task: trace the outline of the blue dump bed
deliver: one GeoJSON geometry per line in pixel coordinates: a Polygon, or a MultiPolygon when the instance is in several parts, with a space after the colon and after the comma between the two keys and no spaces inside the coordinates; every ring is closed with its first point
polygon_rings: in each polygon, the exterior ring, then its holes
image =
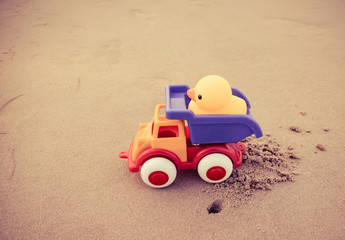
{"type": "Polygon", "coordinates": [[[255,121],[250,112],[250,103],[244,94],[236,88],[232,88],[233,95],[237,96],[245,100],[247,104],[247,114],[202,115],[195,115],[188,107],[190,100],[186,93],[189,88],[187,85],[168,85],[166,88],[166,117],[169,119],[187,120],[191,142],[195,144],[232,143],[237,142],[253,134],[258,138],[262,136],[262,131],[258,123],[255,121]]]}

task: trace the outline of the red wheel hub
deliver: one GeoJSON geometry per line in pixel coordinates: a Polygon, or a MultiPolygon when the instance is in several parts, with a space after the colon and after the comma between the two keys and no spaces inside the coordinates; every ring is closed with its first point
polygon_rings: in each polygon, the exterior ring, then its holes
{"type": "Polygon", "coordinates": [[[224,168],[219,166],[215,166],[215,167],[210,168],[207,172],[206,174],[207,178],[213,181],[217,181],[225,177],[226,173],[226,170],[224,168]]]}
{"type": "Polygon", "coordinates": [[[166,184],[168,182],[169,178],[168,174],[162,171],[154,171],[149,175],[148,179],[151,184],[159,186],[166,184]]]}

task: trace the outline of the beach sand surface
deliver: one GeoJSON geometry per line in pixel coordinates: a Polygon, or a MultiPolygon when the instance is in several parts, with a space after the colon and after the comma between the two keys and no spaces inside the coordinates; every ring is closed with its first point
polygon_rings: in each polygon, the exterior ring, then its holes
{"type": "MultiPolygon", "coordinates": [[[[35,0],[0,0],[0,239],[345,239],[345,233],[345,107],[345,2],[338,0],[227,1],[223,0],[134,1],[88,0],[53,1],[35,0]],[[265,135],[259,144],[266,142],[279,145],[281,153],[292,152],[299,158],[281,158],[272,168],[260,163],[260,153],[254,164],[249,155],[245,163],[225,184],[212,185],[201,180],[195,170],[179,171],[176,181],[166,189],[153,189],[142,183],[139,173],[129,173],[126,160],[118,158],[119,152],[127,150],[141,123],[151,121],[155,105],[165,103],[165,86],[169,84],[186,84],[193,87],[199,79],[210,74],[216,74],[224,77],[235,87],[245,93],[252,105],[251,113],[260,125],[265,135]],[[277,164],[289,164],[289,179],[277,178],[285,176],[277,164]],[[253,188],[255,181],[268,184],[253,188]]],[[[245,144],[255,144],[250,140],[245,144]]]]}

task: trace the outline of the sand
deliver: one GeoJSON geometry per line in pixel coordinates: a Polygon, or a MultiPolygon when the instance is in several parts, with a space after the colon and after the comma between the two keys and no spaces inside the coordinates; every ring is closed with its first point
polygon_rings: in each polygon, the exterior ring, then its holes
{"type": "Polygon", "coordinates": [[[278,1],[269,0],[248,2],[218,0],[164,1],[113,1],[109,0],[85,1],[1,0],[0,5],[0,239],[345,239],[345,136],[345,81],[345,29],[345,5],[343,1],[302,0],[278,1]],[[126,160],[118,158],[119,151],[126,151],[140,124],[151,121],[155,104],[164,103],[164,89],[167,84],[187,84],[193,87],[199,79],[209,74],[218,74],[245,93],[252,105],[251,113],[261,126],[265,135],[262,139],[249,138],[244,141],[248,149],[243,163],[225,183],[209,184],[201,180],[194,170],[180,171],[175,182],[168,188],[158,190],[147,187],[141,180],[139,174],[129,173],[126,160]]]}
{"type": "Polygon", "coordinates": [[[235,207],[246,202],[257,190],[271,190],[274,184],[282,182],[294,181],[294,176],[299,174],[298,170],[296,171],[300,157],[295,154],[291,146],[287,147],[286,151],[283,151],[278,143],[268,137],[254,138],[256,137],[249,137],[243,140],[247,147],[245,155],[243,157],[243,164],[240,168],[236,168],[230,178],[223,182],[218,184],[214,184],[211,194],[215,192],[220,196],[221,202],[232,207],[235,207]]]}

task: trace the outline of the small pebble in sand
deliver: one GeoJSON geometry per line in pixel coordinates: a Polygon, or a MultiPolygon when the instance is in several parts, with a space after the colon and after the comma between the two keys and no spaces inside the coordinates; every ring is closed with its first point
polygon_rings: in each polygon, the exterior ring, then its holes
{"type": "Polygon", "coordinates": [[[290,150],[290,151],[294,149],[292,146],[288,146],[288,150],[290,150]]]}
{"type": "Polygon", "coordinates": [[[292,131],[299,133],[301,132],[301,130],[299,126],[291,126],[288,128],[292,131]]]}
{"type": "Polygon", "coordinates": [[[306,112],[302,111],[299,113],[302,115],[306,115],[306,112]]]}
{"type": "Polygon", "coordinates": [[[329,132],[331,130],[327,127],[325,127],[322,129],[326,132],[329,132]]]}
{"type": "Polygon", "coordinates": [[[306,133],[311,133],[311,130],[306,130],[306,133]]]}
{"type": "Polygon", "coordinates": [[[316,145],[316,149],[317,148],[322,151],[325,151],[326,150],[324,146],[323,145],[319,143],[319,144],[316,145]]]}

